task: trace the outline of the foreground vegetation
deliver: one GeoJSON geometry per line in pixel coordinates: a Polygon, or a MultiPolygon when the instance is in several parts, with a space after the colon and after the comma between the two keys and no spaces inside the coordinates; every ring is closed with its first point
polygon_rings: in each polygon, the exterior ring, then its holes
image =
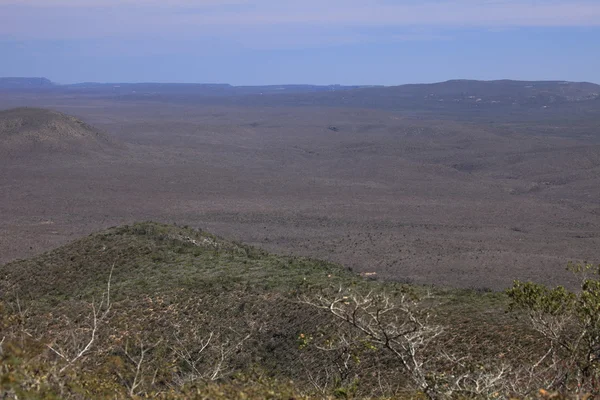
{"type": "Polygon", "coordinates": [[[162,398],[239,399],[366,398],[461,398],[552,397],[555,393],[598,394],[600,346],[600,282],[593,266],[573,266],[574,272],[585,274],[580,292],[519,282],[507,294],[482,291],[447,290],[368,280],[332,264],[304,258],[278,256],[185,227],[142,223],[103,231],[33,259],[14,262],[0,267],[0,398],[162,398]]]}

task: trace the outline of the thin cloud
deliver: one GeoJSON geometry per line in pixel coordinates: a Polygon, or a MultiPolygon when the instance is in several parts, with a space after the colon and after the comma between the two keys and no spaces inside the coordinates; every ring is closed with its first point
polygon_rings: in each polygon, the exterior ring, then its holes
{"type": "Polygon", "coordinates": [[[8,5],[15,6],[25,6],[51,8],[52,7],[73,7],[80,8],[116,6],[138,6],[142,7],[149,6],[200,6],[213,5],[236,4],[246,4],[251,2],[251,0],[170,0],[167,2],[163,0],[0,0],[0,6],[4,6],[8,5]]]}
{"type": "Polygon", "coordinates": [[[364,0],[301,0],[295,1],[271,0],[138,0],[0,0],[0,35],[15,38],[43,39],[94,38],[154,34],[175,37],[179,35],[213,35],[227,37],[242,37],[245,42],[250,35],[268,30],[274,35],[284,35],[289,30],[310,32],[315,26],[326,28],[337,41],[344,41],[343,36],[356,37],[354,29],[388,27],[412,29],[422,27],[430,29],[447,29],[467,27],[494,29],[517,27],[559,27],[600,26],[600,1],[580,0],[404,0],[388,1],[364,0]]]}
{"type": "Polygon", "coordinates": [[[539,26],[600,25],[600,2],[581,1],[547,1],[543,2],[511,0],[497,1],[466,0],[382,2],[351,0],[305,0],[292,3],[280,2],[257,1],[253,3],[255,7],[243,13],[225,13],[208,16],[190,14],[186,17],[206,23],[223,24],[283,24],[324,23],[338,25],[347,24],[368,26],[385,24],[394,25],[495,26],[539,26]]]}

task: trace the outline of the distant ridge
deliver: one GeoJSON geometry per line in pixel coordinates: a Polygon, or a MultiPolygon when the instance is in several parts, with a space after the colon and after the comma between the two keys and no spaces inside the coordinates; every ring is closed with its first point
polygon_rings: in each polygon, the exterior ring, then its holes
{"type": "Polygon", "coordinates": [[[389,87],[389,89],[394,89],[409,94],[428,96],[476,96],[489,98],[494,97],[504,98],[509,97],[516,99],[524,97],[544,96],[554,96],[558,99],[563,99],[569,101],[577,101],[593,99],[600,95],[600,85],[587,82],[549,81],[532,81],[498,80],[485,81],[461,79],[429,84],[412,84],[389,87]]]}
{"type": "Polygon", "coordinates": [[[118,147],[117,142],[95,128],[76,118],[59,112],[45,109],[23,107],[0,112],[0,154],[9,158],[17,157],[38,156],[46,154],[81,154],[93,152],[101,152],[118,147]]]}
{"type": "Polygon", "coordinates": [[[132,83],[107,83],[87,82],[63,85],[55,84],[46,78],[20,78],[9,77],[0,79],[0,89],[12,90],[50,89],[60,92],[64,91],[73,94],[95,94],[111,96],[152,96],[168,95],[219,97],[225,96],[305,94],[318,93],[328,96],[335,96],[337,92],[349,92],[354,95],[376,94],[388,97],[399,96],[405,99],[410,98],[414,100],[431,99],[442,101],[458,101],[468,99],[470,95],[475,101],[496,101],[505,102],[509,100],[521,102],[525,99],[537,98],[536,102],[566,102],[592,100],[600,97],[600,85],[588,82],[550,81],[484,80],[455,79],[437,83],[407,84],[392,86],[362,85],[321,85],[299,84],[265,85],[246,85],[236,86],[225,83],[158,83],[154,82],[132,83]]]}
{"type": "Polygon", "coordinates": [[[444,82],[425,84],[413,84],[379,87],[364,87],[351,90],[304,94],[283,94],[279,96],[267,96],[257,97],[247,100],[238,100],[236,104],[270,105],[274,104],[292,106],[297,105],[325,107],[354,107],[434,114],[438,117],[447,115],[453,118],[514,118],[518,113],[528,119],[535,113],[536,118],[547,118],[557,114],[553,111],[558,107],[566,113],[579,113],[583,112],[594,114],[600,112],[597,105],[600,98],[600,85],[587,82],[547,81],[519,81],[505,80],[487,81],[465,80],[451,80],[444,82]]]}
{"type": "Polygon", "coordinates": [[[479,118],[496,120],[500,118],[538,118],[551,119],[558,115],[598,115],[600,111],[600,85],[588,82],[493,80],[489,81],[458,79],[435,83],[390,86],[296,85],[233,86],[228,84],[174,83],[83,83],[64,85],[56,85],[44,78],[0,78],[0,90],[10,96],[16,93],[56,96],[66,95],[73,99],[79,98],[112,99],[135,102],[142,101],[187,104],[217,104],[243,106],[294,107],[298,106],[321,107],[350,107],[399,111],[419,115],[430,114],[440,118],[479,118]],[[558,107],[562,112],[556,113],[558,107]]]}

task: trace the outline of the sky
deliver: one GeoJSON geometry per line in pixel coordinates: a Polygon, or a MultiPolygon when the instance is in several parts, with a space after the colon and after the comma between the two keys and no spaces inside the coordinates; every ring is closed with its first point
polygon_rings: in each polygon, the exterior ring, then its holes
{"type": "Polygon", "coordinates": [[[561,80],[600,82],[600,0],[0,0],[0,76],[43,76],[59,83],[92,82],[173,82],[228,83],[236,85],[296,84],[393,85],[454,79],[486,79],[561,80]]]}

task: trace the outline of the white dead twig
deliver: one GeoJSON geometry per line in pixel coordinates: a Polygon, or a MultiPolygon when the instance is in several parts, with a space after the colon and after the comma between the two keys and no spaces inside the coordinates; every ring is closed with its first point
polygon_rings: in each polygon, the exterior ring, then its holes
{"type": "MultiPolygon", "coordinates": [[[[205,350],[206,350],[213,339],[215,333],[211,331],[207,339],[205,340],[199,339],[201,345],[198,350],[194,351],[195,355],[192,355],[192,351],[190,351],[188,347],[183,344],[179,336],[175,335],[175,338],[178,343],[178,347],[174,348],[174,350],[177,355],[181,360],[185,361],[194,373],[192,377],[188,380],[192,381],[205,375],[199,370],[199,364],[204,355],[205,350]]],[[[194,337],[197,338],[197,333],[194,333],[194,337]]]]}
{"type": "MultiPolygon", "coordinates": [[[[144,383],[143,369],[143,365],[146,360],[147,353],[158,346],[162,341],[162,339],[158,340],[155,344],[147,347],[144,345],[144,341],[140,338],[139,343],[140,352],[138,357],[130,353],[128,343],[123,350],[123,351],[128,360],[134,365],[135,371],[133,378],[130,384],[126,381],[128,381],[120,372],[116,372],[117,376],[123,381],[128,390],[129,395],[133,397],[137,395],[136,391],[144,383]]],[[[158,369],[154,371],[152,379],[152,385],[154,385],[158,371],[158,369]]]]}
{"type": "Polygon", "coordinates": [[[213,372],[210,377],[210,380],[214,381],[222,377],[221,371],[224,363],[225,357],[243,345],[243,343],[251,337],[251,334],[247,334],[244,338],[241,339],[238,343],[233,346],[226,348],[229,344],[229,343],[222,344],[220,347],[220,356],[219,360],[216,365],[213,372]]]}
{"type": "MultiPolygon", "coordinates": [[[[102,294],[102,299],[97,307],[93,300],[91,305],[92,311],[92,324],[90,338],[84,346],[72,356],[68,356],[66,351],[58,349],[49,344],[45,345],[57,355],[66,361],[66,364],[60,369],[60,373],[64,372],[69,367],[82,357],[89,351],[96,339],[99,323],[103,321],[108,315],[111,309],[112,305],[110,301],[110,293],[112,276],[115,265],[113,262],[109,275],[106,292],[102,294]]],[[[71,332],[75,347],[77,342],[74,336],[74,332],[71,332]]]]}
{"type": "Polygon", "coordinates": [[[199,379],[214,381],[220,379],[223,375],[224,366],[228,356],[244,344],[252,335],[248,334],[238,341],[233,344],[229,341],[219,344],[214,342],[220,337],[211,331],[208,335],[208,339],[201,339],[195,331],[192,338],[194,342],[200,342],[200,348],[193,350],[187,345],[184,344],[178,335],[174,335],[178,345],[173,349],[176,355],[187,364],[193,373],[182,379],[185,382],[192,382],[199,379]],[[218,351],[218,355],[214,358],[212,362],[206,360],[214,357],[214,351],[218,351]]]}
{"type": "Polygon", "coordinates": [[[350,293],[345,296],[341,287],[337,294],[331,299],[320,296],[315,300],[304,298],[302,302],[328,311],[337,318],[353,326],[369,339],[371,343],[381,346],[389,351],[395,356],[417,386],[431,397],[434,396],[424,364],[425,360],[423,352],[424,348],[443,332],[442,327],[429,322],[429,313],[407,295],[402,294],[394,298],[387,294],[376,295],[372,291],[364,295],[350,293]]]}

